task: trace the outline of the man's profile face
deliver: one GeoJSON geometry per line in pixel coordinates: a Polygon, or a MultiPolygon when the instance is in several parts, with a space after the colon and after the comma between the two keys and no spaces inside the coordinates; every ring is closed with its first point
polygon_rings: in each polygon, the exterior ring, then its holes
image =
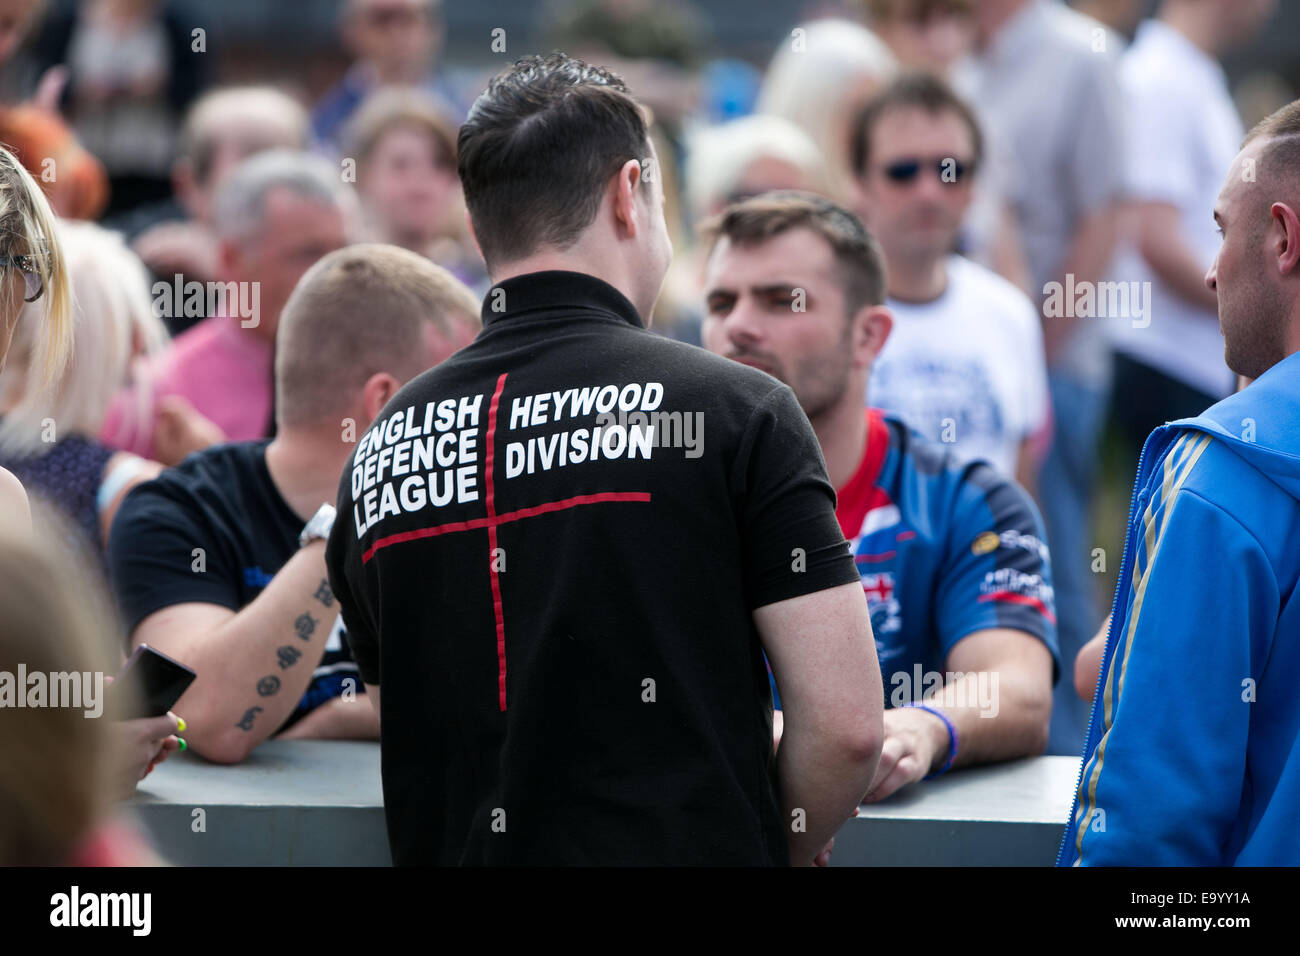
{"type": "Polygon", "coordinates": [[[756,244],[737,245],[725,236],[719,240],[708,261],[705,279],[706,316],[702,332],[703,345],[711,352],[763,370],[791,387],[810,420],[820,416],[843,397],[852,367],[851,324],[847,314],[839,271],[830,243],[808,228],[795,228],[756,244]]]}
{"type": "Polygon", "coordinates": [[[1217,292],[1220,325],[1225,339],[1225,363],[1233,372],[1254,379],[1284,357],[1286,310],[1275,272],[1268,267],[1272,244],[1270,238],[1277,228],[1270,214],[1267,196],[1269,173],[1260,159],[1266,141],[1261,139],[1247,145],[1233,162],[1215,207],[1214,217],[1223,237],[1220,249],[1206,277],[1207,285],[1217,292]]]}
{"type": "Polygon", "coordinates": [[[889,109],[878,117],[871,132],[871,152],[860,178],[863,219],[884,244],[887,253],[909,259],[939,258],[950,251],[971,200],[971,182],[973,178],[974,146],[971,132],[960,116],[948,110],[934,115],[922,109],[901,108],[889,109]]]}

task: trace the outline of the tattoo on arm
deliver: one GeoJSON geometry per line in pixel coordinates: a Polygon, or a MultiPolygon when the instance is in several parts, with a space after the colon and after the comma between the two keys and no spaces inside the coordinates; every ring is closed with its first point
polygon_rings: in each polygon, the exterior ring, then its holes
{"type": "Polygon", "coordinates": [[[299,638],[305,641],[309,641],[316,628],[318,621],[312,617],[308,612],[304,612],[295,620],[294,624],[295,632],[299,638]]]}
{"type": "Polygon", "coordinates": [[[251,731],[256,713],[262,712],[263,708],[259,706],[255,706],[248,709],[235,726],[246,732],[251,731]]]}
{"type": "Polygon", "coordinates": [[[331,607],[335,601],[327,579],[322,579],[313,597],[326,607],[331,607]]]}
{"type": "Polygon", "coordinates": [[[287,669],[295,664],[302,655],[301,651],[291,645],[284,645],[277,649],[277,658],[280,669],[287,669]]]}
{"type": "Polygon", "coordinates": [[[273,675],[267,675],[260,679],[257,684],[257,691],[259,695],[265,697],[273,695],[280,689],[281,683],[280,679],[273,675]]]}

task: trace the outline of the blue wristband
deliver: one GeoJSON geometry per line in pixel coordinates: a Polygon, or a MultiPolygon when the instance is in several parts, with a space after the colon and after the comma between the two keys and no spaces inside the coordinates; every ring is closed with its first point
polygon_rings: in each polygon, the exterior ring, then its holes
{"type": "Polygon", "coordinates": [[[958,735],[955,727],[948,717],[937,709],[918,702],[909,702],[902,705],[904,707],[909,707],[921,709],[936,716],[943,721],[947,729],[949,737],[949,749],[947,759],[939,770],[929,774],[922,779],[927,780],[945,773],[950,769],[957,753],[958,747],[958,735]]]}

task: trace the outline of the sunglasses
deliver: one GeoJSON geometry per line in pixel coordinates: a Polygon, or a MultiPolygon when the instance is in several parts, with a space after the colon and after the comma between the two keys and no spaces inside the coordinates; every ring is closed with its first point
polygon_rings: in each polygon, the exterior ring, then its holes
{"type": "Polygon", "coordinates": [[[29,255],[0,255],[0,268],[13,267],[19,269],[23,275],[26,289],[24,302],[33,302],[40,298],[43,292],[43,283],[35,258],[29,255]]]}
{"type": "Polygon", "coordinates": [[[965,182],[973,172],[974,164],[949,157],[935,159],[902,159],[884,166],[883,171],[887,178],[898,184],[906,184],[915,181],[923,169],[932,169],[943,183],[956,184],[965,182]]]}

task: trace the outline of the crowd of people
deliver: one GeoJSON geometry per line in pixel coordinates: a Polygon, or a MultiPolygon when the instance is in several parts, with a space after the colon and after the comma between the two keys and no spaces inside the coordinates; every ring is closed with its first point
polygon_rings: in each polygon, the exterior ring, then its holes
{"type": "Polygon", "coordinates": [[[1161,0],[1140,23],[1141,3],[1040,0],[865,0],[789,29],[762,70],[722,59],[702,68],[687,5],[575,1],[554,30],[566,53],[500,58],[472,82],[440,65],[446,34],[439,0],[343,0],[338,26],[352,66],[313,103],[276,84],[222,83],[190,39],[194,10],[174,0],[6,0],[0,4],[0,59],[36,66],[0,118],[0,674],[113,673],[143,644],[186,664],[197,676],[165,717],[84,720],[79,709],[13,703],[29,689],[0,681],[0,863],[152,863],[155,854],[119,808],[141,780],[176,750],[235,765],[270,738],[380,740],[391,857],[399,863],[826,864],[836,831],[857,809],[956,768],[1048,753],[1084,758],[1060,859],[1065,864],[1300,864],[1294,823],[1300,763],[1296,584],[1300,567],[1300,102],[1282,96],[1245,122],[1219,61],[1270,23],[1272,0],[1161,0]],[[1127,519],[1097,508],[1105,442],[1134,501],[1127,519]]]}

